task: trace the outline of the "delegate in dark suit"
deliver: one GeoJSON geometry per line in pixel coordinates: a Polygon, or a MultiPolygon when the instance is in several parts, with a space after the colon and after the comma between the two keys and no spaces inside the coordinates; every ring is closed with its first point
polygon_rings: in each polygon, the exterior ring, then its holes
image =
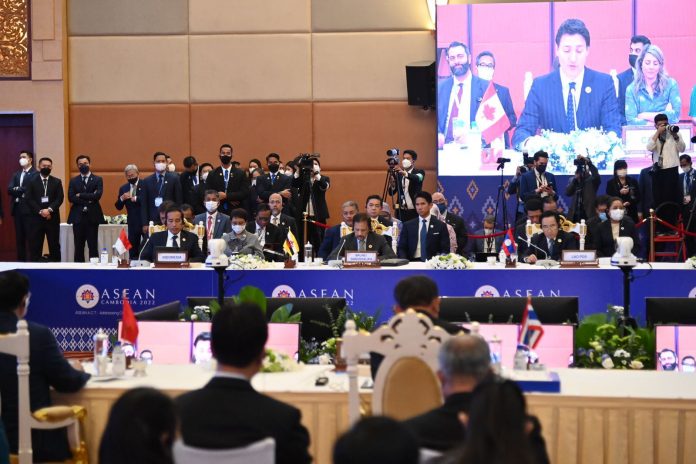
{"type": "MultiPolygon", "coordinates": [[[[535,192],[538,187],[537,178],[537,173],[535,169],[532,169],[523,174],[520,178],[520,185],[519,187],[520,197],[523,203],[534,197],[539,197],[539,194],[535,192]]],[[[552,188],[554,192],[554,198],[558,199],[556,179],[554,175],[549,172],[545,172],[544,175],[546,180],[546,184],[552,188]]]]}
{"type": "Polygon", "coordinates": [[[292,231],[293,234],[297,239],[298,235],[297,224],[296,220],[292,217],[282,212],[278,217],[278,224],[273,223],[275,218],[272,216],[271,220],[271,224],[275,225],[280,229],[283,234],[283,237],[287,236],[288,230],[292,231]]]}
{"type": "Polygon", "coordinates": [[[569,219],[578,222],[582,219],[587,219],[593,217],[595,213],[594,203],[596,198],[596,193],[598,188],[601,183],[601,178],[597,169],[591,161],[587,165],[588,170],[584,172],[584,181],[577,174],[570,178],[565,191],[566,196],[572,197],[568,215],[569,219]],[[576,196],[581,185],[583,181],[581,194],[582,202],[582,211],[584,211],[584,217],[575,217],[578,204],[576,196]]]}
{"type": "Polygon", "coordinates": [[[227,182],[225,182],[222,167],[218,166],[215,170],[211,171],[208,176],[206,182],[206,189],[209,189],[226,193],[226,199],[220,201],[220,207],[221,211],[228,214],[235,208],[248,208],[247,199],[249,195],[250,183],[248,178],[241,169],[230,168],[227,182]]]}
{"type": "MultiPolygon", "coordinates": [[[[293,178],[290,176],[279,173],[269,173],[261,176],[256,179],[256,190],[259,198],[266,204],[269,200],[269,196],[274,193],[279,193],[284,190],[292,188],[293,178]]],[[[283,198],[284,206],[288,203],[287,199],[283,198]]]]}
{"type": "MultiPolygon", "coordinates": [[[[425,250],[421,249],[421,260],[429,259],[436,255],[449,253],[450,249],[449,234],[444,223],[430,216],[430,220],[427,235],[425,250]]],[[[414,257],[419,240],[419,233],[422,221],[420,216],[409,221],[405,222],[399,239],[398,250],[398,257],[404,259],[415,260],[418,259],[414,257]]]]}
{"type": "Polygon", "coordinates": [[[84,249],[86,241],[88,246],[90,258],[99,257],[98,242],[98,232],[99,224],[105,223],[103,212],[99,202],[103,193],[103,179],[91,173],[85,180],[82,175],[78,175],[70,180],[68,194],[69,200],[72,204],[68,217],[68,224],[73,224],[74,244],[74,262],[85,262],[84,249]]]}
{"type": "Polygon", "coordinates": [[[285,259],[284,255],[281,256],[265,251],[270,250],[283,254],[283,246],[286,236],[280,228],[268,223],[265,227],[263,234],[263,242],[257,229],[256,221],[253,222],[248,222],[246,227],[247,231],[256,234],[259,239],[259,243],[262,247],[266,261],[279,262],[283,262],[285,259]]]}
{"type": "MultiPolygon", "coordinates": [[[[222,235],[231,231],[231,222],[229,216],[220,212],[216,212],[213,227],[213,239],[217,239],[222,238],[222,235]]],[[[206,213],[195,215],[194,220],[194,225],[198,225],[201,222],[206,229],[206,233],[203,240],[203,248],[202,252],[204,256],[208,255],[207,247],[208,237],[208,214],[206,213]]]]}
{"type": "Polygon", "coordinates": [[[618,97],[618,107],[621,117],[621,124],[622,126],[626,125],[625,107],[626,99],[626,90],[631,83],[633,82],[634,78],[634,72],[633,68],[629,68],[617,75],[617,79],[619,84],[618,97]]]}
{"type": "MultiPolygon", "coordinates": [[[[47,327],[27,321],[28,323],[30,351],[30,374],[29,378],[30,398],[30,407],[32,411],[51,406],[50,388],[63,392],[75,392],[81,389],[89,379],[90,375],[73,369],[65,359],[57,344],[54,336],[47,327]]],[[[2,419],[5,425],[12,452],[16,454],[18,445],[18,396],[17,363],[16,357],[0,353],[0,391],[2,419]]],[[[61,461],[71,457],[65,428],[54,431],[32,431],[33,458],[36,462],[61,461]]],[[[15,333],[18,319],[14,313],[0,312],[0,333],[15,333]]]]}
{"type": "Polygon", "coordinates": [[[531,243],[535,245],[544,252],[539,251],[537,248],[530,246],[527,250],[527,256],[534,255],[539,259],[548,259],[558,261],[560,261],[562,254],[562,250],[578,250],[578,243],[574,235],[561,230],[559,230],[553,245],[553,252],[549,254],[549,249],[546,236],[542,233],[534,235],[531,240],[531,243]]]}
{"type": "Polygon", "coordinates": [[[139,253],[143,226],[141,209],[144,194],[143,189],[143,184],[140,179],[133,187],[130,183],[123,184],[119,189],[117,199],[115,203],[115,208],[120,211],[125,207],[127,215],[128,239],[132,246],[131,250],[129,250],[129,255],[131,259],[136,259],[139,253]],[[121,200],[121,196],[126,193],[130,192],[134,193],[131,198],[124,201],[121,200]]]}
{"type": "Polygon", "coordinates": [[[180,174],[179,179],[181,184],[183,203],[188,204],[192,207],[195,215],[196,215],[206,212],[203,202],[197,191],[197,188],[201,183],[197,172],[184,171],[180,174]]]}
{"type": "Polygon", "coordinates": [[[31,217],[30,248],[30,260],[38,263],[42,254],[44,239],[48,242],[50,262],[61,262],[61,254],[59,237],[60,231],[60,213],[59,209],[64,200],[64,192],[61,180],[51,175],[45,180],[41,175],[35,175],[27,186],[26,199],[31,217]],[[49,210],[51,215],[44,217],[39,213],[43,210],[49,210]]]}
{"type": "MultiPolygon", "coordinates": [[[[472,253],[482,253],[487,251],[489,242],[493,241],[494,251],[495,253],[499,252],[501,248],[504,236],[498,236],[488,239],[475,238],[472,247],[472,253]]],[[[486,235],[484,229],[478,229],[473,235],[486,235]]]]}
{"type": "Polygon", "coordinates": [[[452,226],[455,232],[457,240],[457,254],[463,255],[465,252],[468,239],[468,234],[465,223],[464,224],[464,219],[459,216],[447,211],[444,218],[446,223],[452,226]]]}
{"type": "Polygon", "coordinates": [[[323,240],[318,252],[317,255],[323,259],[326,260],[330,253],[338,246],[341,241],[341,224],[338,224],[327,229],[323,240]]]}
{"type": "MultiPolygon", "coordinates": [[[[440,82],[438,89],[438,133],[445,135],[447,132],[448,117],[450,97],[455,80],[451,77],[440,82]]],[[[469,113],[470,121],[475,121],[476,115],[484,94],[490,82],[472,75],[471,78],[471,95],[469,113]]],[[[445,144],[453,141],[445,139],[445,144]]]]}
{"type": "MultiPolygon", "coordinates": [[[[596,236],[592,238],[592,242],[596,249],[598,257],[612,257],[616,250],[615,240],[612,233],[612,220],[606,220],[600,224],[596,229],[596,236]]],[[[634,221],[629,217],[624,217],[619,223],[619,237],[631,237],[633,241],[632,254],[637,255],[640,251],[640,243],[634,221]]]]}
{"type": "MultiPolygon", "coordinates": [[[[203,255],[198,245],[198,237],[193,233],[182,230],[180,233],[179,248],[188,251],[188,258],[190,262],[199,262],[203,260],[203,255]]],[[[165,247],[168,239],[168,231],[165,231],[153,233],[142,252],[141,257],[142,260],[153,261],[155,249],[159,247],[165,247]]]]}
{"type": "Polygon", "coordinates": [[[13,174],[8,187],[8,193],[10,197],[10,211],[14,219],[17,256],[17,260],[21,262],[27,261],[28,256],[27,251],[29,244],[29,238],[31,234],[30,223],[30,212],[26,202],[25,195],[27,190],[27,186],[32,177],[37,175],[37,171],[33,166],[25,172],[21,169],[13,174]]]}
{"type": "MultiPolygon", "coordinates": [[[[373,251],[377,252],[378,259],[388,259],[397,258],[393,250],[384,237],[374,232],[370,231],[368,233],[365,241],[366,251],[373,251]]],[[[327,258],[329,260],[335,260],[345,256],[346,250],[350,251],[354,251],[358,249],[358,243],[354,233],[345,235],[342,248],[340,241],[338,246],[330,252],[327,258]]]]}
{"type": "Polygon", "coordinates": [[[160,201],[172,201],[178,205],[182,204],[183,196],[178,174],[167,172],[165,173],[154,173],[142,180],[144,193],[141,204],[141,219],[143,226],[147,226],[151,220],[155,224],[160,224],[159,210],[160,201]]]}
{"type": "Polygon", "coordinates": [[[257,392],[247,380],[239,378],[214,377],[206,386],[199,390],[186,393],[176,399],[181,422],[181,435],[184,443],[189,446],[210,449],[227,449],[241,447],[268,437],[274,438],[276,445],[276,464],[299,464],[312,462],[307,450],[309,443],[309,434],[301,422],[301,414],[298,409],[257,392]]]}
{"type": "MultiPolygon", "coordinates": [[[[566,117],[566,113],[561,82],[560,71],[556,70],[549,74],[536,78],[533,83],[513,137],[513,147],[517,147],[529,137],[536,135],[538,130],[545,129],[560,133],[567,133],[573,130],[566,117]]],[[[582,85],[578,90],[581,94],[576,113],[578,129],[599,128],[621,134],[621,119],[613,81],[609,75],[585,67],[582,85]]]]}

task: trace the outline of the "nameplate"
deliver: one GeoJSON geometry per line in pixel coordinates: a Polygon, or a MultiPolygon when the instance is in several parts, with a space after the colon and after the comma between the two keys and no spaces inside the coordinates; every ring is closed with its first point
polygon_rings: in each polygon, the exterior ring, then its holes
{"type": "Polygon", "coordinates": [[[377,252],[371,251],[346,251],[345,256],[345,263],[358,263],[367,264],[378,263],[378,259],[377,252]]]}
{"type": "Polygon", "coordinates": [[[598,260],[596,254],[596,250],[563,250],[562,252],[561,267],[598,267],[598,260]]]}
{"type": "Polygon", "coordinates": [[[185,249],[181,251],[156,251],[155,263],[183,263],[188,261],[188,253],[185,249]]]}

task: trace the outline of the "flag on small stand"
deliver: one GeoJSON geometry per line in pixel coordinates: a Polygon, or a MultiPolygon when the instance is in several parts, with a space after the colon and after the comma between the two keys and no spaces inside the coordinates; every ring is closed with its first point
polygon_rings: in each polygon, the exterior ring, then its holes
{"type": "Polygon", "coordinates": [[[126,232],[124,228],[122,228],[118,238],[113,247],[119,255],[121,255],[132,248],[132,244],[129,241],[126,232]]]}
{"type": "Polygon", "coordinates": [[[120,339],[135,344],[139,333],[138,324],[131,306],[127,298],[123,298],[123,306],[122,323],[120,339]]]}
{"type": "Polygon", "coordinates": [[[521,328],[518,343],[526,346],[532,349],[535,349],[542,337],[544,333],[543,327],[536,314],[532,306],[531,297],[528,297],[527,303],[523,314],[521,328]]]}
{"type": "Polygon", "coordinates": [[[514,239],[513,229],[511,227],[507,232],[506,236],[503,242],[503,250],[505,254],[508,258],[512,255],[517,253],[517,247],[516,243],[514,239]]]}
{"type": "Polygon", "coordinates": [[[490,144],[495,139],[504,135],[505,131],[510,127],[510,122],[505,112],[494,86],[491,80],[483,96],[475,117],[476,122],[482,134],[482,137],[486,144],[490,144]]]}
{"type": "Polygon", "coordinates": [[[298,243],[294,235],[289,228],[287,234],[286,239],[283,245],[283,249],[286,254],[292,257],[299,253],[300,248],[298,243]]]}

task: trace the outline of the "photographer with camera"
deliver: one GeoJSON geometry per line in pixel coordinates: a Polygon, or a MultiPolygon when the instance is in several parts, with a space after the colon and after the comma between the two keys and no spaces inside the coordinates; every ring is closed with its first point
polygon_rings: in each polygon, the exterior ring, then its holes
{"type": "MultiPolygon", "coordinates": [[[[404,150],[401,165],[397,163],[390,164],[390,168],[396,174],[389,186],[389,195],[399,194],[398,202],[399,210],[396,215],[401,221],[405,222],[418,216],[415,206],[415,197],[421,191],[425,174],[424,170],[415,168],[415,163],[417,159],[417,153],[412,150],[404,150]]],[[[398,156],[398,150],[396,152],[398,156]]]]}
{"type": "MultiPolygon", "coordinates": [[[[653,200],[656,210],[662,203],[669,202],[682,203],[682,197],[679,185],[679,154],[685,150],[685,144],[679,133],[679,126],[668,125],[668,116],[662,112],[655,116],[654,120],[656,131],[649,140],[646,149],[652,152],[653,169],[652,174],[653,200]]],[[[662,219],[672,224],[676,223],[678,211],[674,208],[668,208],[660,214],[662,219]]]]}
{"type": "Polygon", "coordinates": [[[321,175],[321,168],[318,153],[312,154],[304,153],[295,158],[293,166],[294,172],[292,186],[298,189],[299,195],[299,214],[302,216],[296,217],[301,226],[304,218],[303,213],[307,213],[307,237],[305,237],[305,227],[299,228],[301,246],[304,250],[304,243],[308,241],[312,244],[314,250],[318,251],[323,239],[324,229],[314,224],[314,221],[325,225],[329,215],[326,199],[326,192],[330,186],[330,181],[329,177],[321,175]]]}
{"type": "Polygon", "coordinates": [[[606,189],[606,194],[612,197],[617,197],[621,199],[626,212],[626,216],[631,218],[635,224],[638,222],[638,204],[640,200],[640,189],[637,181],[627,175],[627,162],[624,160],[617,160],[614,165],[614,175],[612,179],[608,181],[606,189]]]}
{"type": "Polygon", "coordinates": [[[565,191],[566,196],[573,197],[568,214],[568,218],[572,221],[577,223],[584,219],[586,220],[592,217],[594,213],[594,205],[597,190],[601,182],[601,178],[597,169],[590,158],[578,154],[574,163],[576,167],[575,175],[570,179],[565,191]]]}
{"type": "Polygon", "coordinates": [[[521,197],[519,193],[520,178],[525,173],[534,168],[534,161],[532,157],[529,157],[528,153],[523,152],[523,165],[517,167],[515,174],[508,184],[507,193],[511,196],[515,194],[517,207],[516,210],[515,222],[516,222],[523,218],[526,213],[525,206],[525,202],[521,197]]]}

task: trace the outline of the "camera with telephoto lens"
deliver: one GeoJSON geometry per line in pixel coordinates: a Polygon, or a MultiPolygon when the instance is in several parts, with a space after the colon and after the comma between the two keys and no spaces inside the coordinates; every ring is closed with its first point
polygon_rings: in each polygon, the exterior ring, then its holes
{"type": "Polygon", "coordinates": [[[312,154],[308,153],[302,153],[295,158],[294,161],[299,168],[304,171],[312,171],[314,166],[313,165],[313,161],[321,156],[317,153],[312,154]]]}
{"type": "Polygon", "coordinates": [[[679,126],[675,125],[667,125],[666,128],[666,130],[672,134],[677,134],[679,131],[679,126]]]}
{"type": "Polygon", "coordinates": [[[574,165],[579,167],[587,165],[589,161],[588,158],[583,157],[579,157],[574,160],[574,165]]]}
{"type": "Polygon", "coordinates": [[[387,157],[386,162],[390,168],[393,168],[399,164],[399,154],[400,152],[398,148],[391,148],[393,149],[388,149],[386,152],[387,157]]]}

